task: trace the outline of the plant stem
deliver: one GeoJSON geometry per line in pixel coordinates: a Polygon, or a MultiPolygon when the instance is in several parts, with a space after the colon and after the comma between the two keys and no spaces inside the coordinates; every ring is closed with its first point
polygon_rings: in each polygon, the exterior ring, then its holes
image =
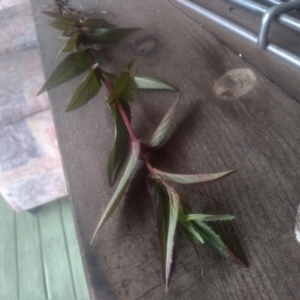
{"type": "MultiPolygon", "coordinates": [[[[129,120],[125,112],[123,107],[118,99],[114,99],[114,104],[115,102],[116,107],[120,114],[127,130],[131,141],[132,143],[137,142],[138,142],[138,140],[135,135],[133,129],[129,120]]],[[[105,86],[108,92],[111,93],[113,92],[113,88],[109,81],[107,80],[100,70],[99,71],[98,75],[100,79],[105,86]]],[[[143,152],[141,148],[140,149],[140,158],[144,163],[149,171],[153,172],[154,168],[151,165],[148,159],[144,153],[143,152]]],[[[95,61],[90,51],[88,51],[88,54],[91,65],[95,65],[95,61]]]]}
{"type": "Polygon", "coordinates": [[[122,105],[121,104],[118,99],[115,99],[114,101],[117,108],[122,118],[127,130],[130,137],[131,142],[137,141],[137,139],[133,131],[132,127],[124,110],[122,105]]]}
{"type": "Polygon", "coordinates": [[[154,169],[151,165],[148,159],[144,153],[143,154],[142,150],[140,150],[140,158],[144,163],[149,171],[152,173],[154,169]]]}

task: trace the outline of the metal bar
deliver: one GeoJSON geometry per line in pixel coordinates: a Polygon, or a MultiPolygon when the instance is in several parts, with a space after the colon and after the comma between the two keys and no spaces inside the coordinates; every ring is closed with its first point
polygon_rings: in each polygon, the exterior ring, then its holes
{"type": "Polygon", "coordinates": [[[276,16],[281,13],[293,10],[298,9],[300,8],[300,2],[299,0],[295,0],[295,1],[279,4],[272,7],[263,15],[262,20],[260,32],[258,36],[258,46],[264,49],[267,43],[267,38],[271,23],[275,16],[276,16]]]}
{"type": "MultiPolygon", "coordinates": [[[[267,12],[270,8],[266,6],[250,0],[229,0],[233,3],[255,12],[263,14],[267,12]]],[[[297,19],[289,16],[285,14],[281,14],[278,18],[278,21],[282,24],[291,28],[295,30],[300,31],[300,20],[297,19]]],[[[281,4],[283,3],[283,2],[275,0],[281,4]]]]}
{"type": "MultiPolygon", "coordinates": [[[[253,33],[214,13],[188,0],[170,0],[170,2],[179,7],[183,7],[193,11],[202,16],[212,21],[221,26],[255,44],[257,44],[257,36],[253,33]]],[[[297,56],[281,48],[274,44],[268,43],[265,49],[269,52],[287,61],[295,66],[300,68],[300,57],[297,56]]]]}
{"type": "MultiPolygon", "coordinates": [[[[264,1],[275,5],[284,3],[286,3],[280,0],[264,0],[264,1]]],[[[290,2],[294,0],[288,0],[285,2],[290,2]]]]}

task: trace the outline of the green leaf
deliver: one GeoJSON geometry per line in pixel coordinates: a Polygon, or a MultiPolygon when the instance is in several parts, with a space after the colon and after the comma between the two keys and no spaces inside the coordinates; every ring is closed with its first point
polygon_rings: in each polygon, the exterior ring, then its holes
{"type": "MultiPolygon", "coordinates": [[[[136,76],[134,78],[138,89],[156,89],[171,90],[175,90],[174,88],[156,79],[148,77],[136,76]]],[[[108,81],[112,84],[116,84],[115,83],[117,79],[117,75],[107,72],[102,70],[102,72],[105,76],[108,81]]]]}
{"type": "Polygon", "coordinates": [[[240,265],[244,267],[246,267],[246,265],[238,258],[233,254],[223,242],[219,236],[208,226],[205,223],[197,221],[191,221],[193,224],[195,228],[203,238],[205,242],[209,244],[215,249],[222,255],[227,258],[229,258],[235,263],[240,265]]]}
{"type": "Polygon", "coordinates": [[[127,188],[133,171],[139,160],[139,153],[140,151],[139,142],[135,142],[131,144],[131,147],[128,162],[127,162],[125,170],[123,174],[116,190],[113,195],[104,212],[102,215],[100,220],[93,235],[91,242],[91,245],[98,231],[104,224],[112,214],[116,208],[125,192],[127,188]]]}
{"type": "Polygon", "coordinates": [[[232,215],[216,215],[198,214],[189,214],[182,217],[185,219],[183,220],[188,221],[200,221],[204,222],[213,221],[221,221],[232,220],[236,218],[232,215]]]}
{"type": "Polygon", "coordinates": [[[180,224],[191,234],[192,234],[195,239],[199,241],[197,242],[204,243],[204,241],[202,237],[199,233],[194,227],[192,223],[180,220],[180,224]]]}
{"type": "Polygon", "coordinates": [[[152,135],[145,143],[147,146],[152,147],[158,147],[162,145],[167,139],[169,136],[170,131],[172,123],[173,117],[175,113],[181,94],[180,94],[168,111],[165,116],[160,123],[157,128],[152,135]]]}
{"type": "Polygon", "coordinates": [[[118,27],[102,19],[87,19],[83,24],[84,26],[89,28],[91,29],[108,28],[114,28],[118,27]]]}
{"type": "Polygon", "coordinates": [[[76,33],[70,37],[61,37],[59,38],[67,42],[65,42],[65,43],[59,52],[58,51],[57,57],[63,52],[69,52],[73,50],[75,48],[76,44],[79,34],[80,33],[76,33]]]}
{"type": "Polygon", "coordinates": [[[194,236],[190,231],[186,229],[186,227],[181,224],[181,221],[180,223],[180,227],[182,231],[184,236],[192,248],[195,252],[199,260],[200,260],[200,255],[198,250],[197,247],[194,237],[194,236]]]}
{"type": "Polygon", "coordinates": [[[152,178],[157,179],[162,179],[182,184],[204,184],[206,183],[215,181],[225,177],[228,176],[234,172],[236,171],[234,170],[210,174],[191,174],[193,175],[178,174],[168,173],[160,171],[161,170],[154,169],[154,170],[150,175],[152,178]]]}
{"type": "Polygon", "coordinates": [[[40,90],[37,95],[38,95],[59,85],[79,75],[89,68],[89,62],[86,50],[81,50],[67,56],[59,65],[55,70],[47,81],[40,90]]]}
{"type": "MultiPolygon", "coordinates": [[[[115,139],[114,144],[108,158],[107,168],[109,184],[112,185],[116,178],[118,172],[128,152],[129,138],[127,130],[121,116],[116,108],[113,102],[110,106],[115,123],[115,139]]],[[[129,120],[130,118],[130,109],[128,104],[125,100],[120,102],[126,112],[129,110],[129,120]]]]}
{"type": "Polygon", "coordinates": [[[173,87],[157,79],[148,77],[140,76],[135,76],[135,80],[138,88],[141,89],[154,89],[171,90],[175,90],[173,87]]]}
{"type": "Polygon", "coordinates": [[[99,91],[101,86],[101,82],[97,76],[97,72],[98,64],[95,64],[92,68],[92,69],[87,75],[81,83],[80,85],[74,94],[72,99],[68,105],[66,109],[66,112],[68,112],[76,109],[84,105],[90,101],[99,91]]]}
{"type": "Polygon", "coordinates": [[[135,32],[140,30],[140,28],[100,28],[95,30],[91,30],[88,35],[88,39],[90,43],[98,44],[99,43],[112,43],[120,40],[134,33],[135,32]]]}
{"type": "Polygon", "coordinates": [[[115,98],[129,100],[127,101],[134,100],[136,97],[137,92],[137,88],[133,75],[132,70],[128,71],[125,71],[121,72],[116,81],[113,88],[113,92],[111,96],[111,98],[115,98]]]}
{"type": "Polygon", "coordinates": [[[133,78],[133,80],[136,72],[137,62],[136,58],[133,58],[127,65],[127,67],[129,71],[131,78],[133,78]]]}

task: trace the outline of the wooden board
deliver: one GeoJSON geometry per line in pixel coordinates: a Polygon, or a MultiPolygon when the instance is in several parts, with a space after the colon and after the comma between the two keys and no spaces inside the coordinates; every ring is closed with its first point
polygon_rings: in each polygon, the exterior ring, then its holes
{"type": "MultiPolygon", "coordinates": [[[[256,45],[249,42],[233,33],[210,21],[206,18],[198,15],[194,12],[177,5],[182,12],[202,26],[239,56],[240,55],[250,64],[283,89],[294,98],[300,101],[300,86],[298,83],[300,79],[300,73],[298,68],[287,62],[261,49],[256,45]]],[[[230,2],[230,0],[223,0],[221,6],[219,0],[194,0],[193,2],[240,26],[257,35],[260,30],[262,15],[252,12],[230,2]]],[[[271,23],[270,31],[268,35],[268,42],[273,43],[295,55],[300,56],[300,32],[294,30],[279,23],[275,20],[271,23]]],[[[176,1],[171,0],[169,1],[176,5],[176,1]]]]}
{"type": "Polygon", "coordinates": [[[62,221],[63,225],[66,243],[68,250],[69,259],[72,272],[73,282],[74,280],[74,286],[76,297],[76,299],[81,300],[88,300],[89,298],[87,287],[84,280],[85,278],[81,259],[78,244],[76,233],[73,220],[72,214],[70,208],[69,202],[64,199],[64,201],[60,201],[62,221]]]}
{"type": "MultiPolygon", "coordinates": [[[[98,235],[92,248],[89,243],[99,218],[113,192],[113,188],[109,188],[106,176],[106,161],[113,139],[113,125],[104,98],[106,91],[102,91],[97,98],[79,110],[66,114],[64,110],[80,79],[75,80],[50,92],[57,131],[74,212],[74,216],[90,292],[91,299],[225,299],[298,299],[300,295],[300,246],[295,237],[294,228],[300,190],[298,182],[300,174],[299,162],[300,152],[298,145],[300,133],[299,123],[300,113],[299,103],[252,66],[169,3],[161,0],[131,0],[124,2],[113,0],[101,2],[101,9],[109,12],[106,18],[122,26],[139,26],[145,29],[120,44],[117,50],[110,51],[109,69],[120,71],[133,56],[139,56],[138,74],[151,75],[170,83],[184,92],[177,117],[177,131],[165,147],[158,151],[153,159],[153,165],[164,170],[184,173],[193,172],[213,172],[231,169],[239,169],[237,173],[217,183],[199,187],[181,188],[195,212],[212,213],[231,213],[236,215],[236,221],[216,224],[214,228],[237,255],[248,262],[249,269],[241,269],[233,265],[205,247],[201,249],[204,265],[204,277],[194,255],[180,234],[176,240],[176,247],[169,293],[165,296],[154,216],[151,201],[146,190],[144,179],[146,173],[143,167],[137,170],[127,195],[115,213],[98,235]],[[245,73],[254,75],[255,81],[248,92],[234,100],[230,83],[223,85],[226,93],[217,96],[212,87],[226,72],[242,68],[245,73]]],[[[132,106],[133,125],[138,137],[145,138],[153,129],[178,94],[163,92],[140,92],[138,99],[132,106]]],[[[61,46],[55,39],[57,33],[47,27],[48,18],[37,16],[37,27],[46,76],[53,72],[56,54],[61,46]]],[[[33,0],[34,12],[39,9],[40,1],[33,0]]]]}
{"type": "Polygon", "coordinates": [[[25,212],[17,214],[10,208],[4,199],[0,195],[0,260],[1,264],[0,273],[0,299],[23,300],[44,300],[49,299],[62,300],[66,299],[83,300],[90,300],[86,284],[73,221],[68,198],[64,198],[38,208],[35,212],[29,213],[25,212]]]}
{"type": "Polygon", "coordinates": [[[42,300],[47,299],[47,296],[44,275],[43,260],[40,242],[40,235],[38,214],[30,214],[25,212],[17,215],[16,217],[17,229],[17,234],[16,239],[18,242],[18,249],[17,247],[18,257],[17,259],[18,263],[19,292],[19,299],[24,300],[30,299],[35,300],[42,300]]]}
{"type": "Polygon", "coordinates": [[[66,246],[65,235],[62,224],[62,221],[60,211],[60,206],[55,203],[48,204],[47,210],[42,210],[39,214],[40,219],[41,241],[43,257],[43,262],[45,273],[45,282],[47,289],[47,298],[59,299],[63,300],[69,297],[76,299],[73,279],[72,276],[68,250],[66,246]]]}

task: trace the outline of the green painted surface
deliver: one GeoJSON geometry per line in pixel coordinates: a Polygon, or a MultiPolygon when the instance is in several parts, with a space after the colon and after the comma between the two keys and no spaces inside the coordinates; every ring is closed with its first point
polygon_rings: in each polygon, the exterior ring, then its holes
{"type": "Polygon", "coordinates": [[[82,260],[78,256],[80,255],[78,243],[72,215],[69,205],[68,201],[61,201],[61,213],[64,226],[65,233],[67,244],[71,267],[75,289],[76,299],[80,300],[83,299],[89,299],[88,291],[86,287],[84,289],[82,286],[82,278],[85,277],[82,264],[82,260]]]}
{"type": "Polygon", "coordinates": [[[16,215],[17,241],[18,267],[19,300],[25,300],[29,299],[36,300],[42,300],[47,299],[46,297],[44,279],[42,261],[42,257],[40,245],[40,237],[38,223],[38,214],[21,213],[16,215]]]}
{"type": "Polygon", "coordinates": [[[46,300],[50,299],[57,300],[89,300],[88,292],[86,284],[73,220],[69,205],[67,198],[62,199],[48,204],[41,207],[34,213],[29,213],[25,212],[18,214],[14,213],[4,200],[0,196],[0,300],[4,299],[15,300],[46,300]]]}
{"type": "Polygon", "coordinates": [[[18,265],[16,251],[17,247],[16,242],[15,214],[3,199],[0,199],[0,218],[0,299],[18,299],[18,282],[17,269],[18,265]]]}

